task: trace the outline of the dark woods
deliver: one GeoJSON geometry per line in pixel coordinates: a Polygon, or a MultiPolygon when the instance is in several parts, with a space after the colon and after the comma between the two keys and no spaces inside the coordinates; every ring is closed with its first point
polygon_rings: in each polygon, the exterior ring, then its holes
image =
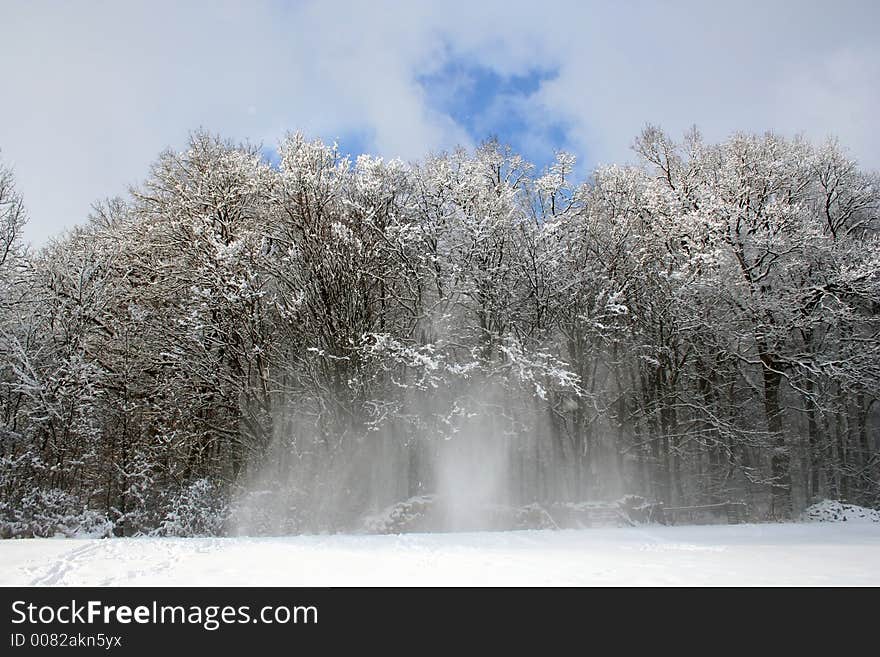
{"type": "Polygon", "coordinates": [[[631,493],[674,506],[746,501],[754,519],[787,517],[815,499],[829,496],[871,506],[880,503],[880,180],[858,168],[837,145],[741,134],[715,146],[690,133],[678,144],[651,128],[636,141],[641,166],[601,168],[585,184],[575,184],[573,157],[563,154],[543,173],[494,142],[410,165],[365,157],[349,162],[333,148],[292,135],[283,142],[279,167],[266,165],[257,150],[196,133],[185,153],[163,153],[140,188],[97,207],[88,223],[33,254],[19,242],[24,212],[7,170],[0,184],[0,523],[4,536],[63,532],[193,534],[321,531],[359,528],[363,517],[407,498],[436,493],[461,505],[610,500],[631,493]]]}

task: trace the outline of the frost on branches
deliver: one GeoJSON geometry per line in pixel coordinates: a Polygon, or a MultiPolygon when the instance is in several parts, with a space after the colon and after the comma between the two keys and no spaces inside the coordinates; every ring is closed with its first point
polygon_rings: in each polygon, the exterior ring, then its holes
{"type": "Polygon", "coordinates": [[[365,156],[351,160],[334,147],[293,134],[282,140],[278,167],[267,165],[257,149],[197,132],[185,151],[161,153],[144,182],[128,196],[99,204],[87,222],[36,252],[20,243],[25,210],[9,169],[0,168],[0,533],[4,536],[287,533],[356,529],[417,516],[440,498],[453,526],[475,526],[478,509],[513,509],[530,523],[546,522],[545,514],[629,495],[671,507],[745,501],[756,518],[789,517],[822,498],[843,499],[869,508],[880,502],[880,179],[862,170],[839,145],[743,134],[709,145],[694,130],[678,142],[650,127],[635,141],[640,165],[600,167],[586,183],[575,180],[575,157],[564,152],[543,172],[495,141],[410,164],[365,156]]]}

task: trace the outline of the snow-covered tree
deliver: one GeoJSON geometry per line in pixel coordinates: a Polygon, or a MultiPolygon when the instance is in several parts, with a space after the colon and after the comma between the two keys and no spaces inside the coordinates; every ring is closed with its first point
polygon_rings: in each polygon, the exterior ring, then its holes
{"type": "Polygon", "coordinates": [[[575,156],[562,152],[541,172],[497,141],[432,156],[419,163],[342,155],[338,147],[291,134],[280,143],[278,166],[265,162],[258,148],[198,132],[182,152],[165,151],[129,197],[102,201],[85,223],[32,254],[19,241],[25,210],[7,169],[0,171],[0,518],[4,534],[88,531],[123,534],[329,530],[357,526],[362,517],[407,498],[437,493],[461,506],[571,502],[636,494],[674,505],[747,499],[757,517],[782,516],[822,495],[874,504],[880,501],[880,249],[878,177],[862,170],[837,143],[743,134],[710,145],[694,129],[677,142],[651,126],[636,139],[637,164],[601,167],[586,181],[575,180],[575,156]]]}

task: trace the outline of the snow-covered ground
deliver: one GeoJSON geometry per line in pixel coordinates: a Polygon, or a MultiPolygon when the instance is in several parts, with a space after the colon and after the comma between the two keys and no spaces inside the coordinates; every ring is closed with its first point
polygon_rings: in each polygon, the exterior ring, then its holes
{"type": "Polygon", "coordinates": [[[236,538],[29,539],[0,541],[0,585],[253,585],[262,586],[459,585],[880,585],[880,523],[794,523],[734,525],[442,534],[304,536],[276,538],[236,538]]]}

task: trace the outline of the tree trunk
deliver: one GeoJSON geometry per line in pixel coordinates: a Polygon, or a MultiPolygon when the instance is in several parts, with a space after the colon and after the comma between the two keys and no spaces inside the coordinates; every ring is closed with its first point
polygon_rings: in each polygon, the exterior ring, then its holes
{"type": "Polygon", "coordinates": [[[764,406],[768,431],[770,435],[772,448],[771,463],[772,490],[771,513],[777,516],[788,517],[791,513],[791,495],[790,460],[785,442],[779,398],[782,377],[777,363],[771,354],[761,353],[761,357],[764,388],[764,406]]]}
{"type": "Polygon", "coordinates": [[[809,477],[808,495],[811,502],[817,500],[820,493],[820,465],[821,461],[819,428],[816,418],[817,410],[814,395],[814,386],[812,380],[807,379],[805,386],[808,394],[804,397],[807,409],[809,477]]]}

